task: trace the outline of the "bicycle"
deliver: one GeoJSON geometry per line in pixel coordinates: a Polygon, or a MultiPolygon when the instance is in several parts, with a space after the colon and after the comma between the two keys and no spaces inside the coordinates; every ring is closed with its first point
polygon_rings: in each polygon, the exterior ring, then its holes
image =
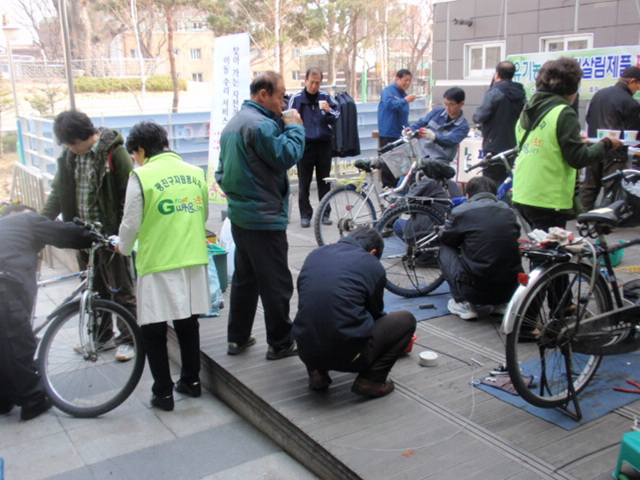
{"type": "MultiPolygon", "coordinates": [[[[99,416],[114,409],[125,401],[137,386],[144,367],[144,354],[140,330],[133,315],[126,309],[113,301],[99,298],[93,288],[93,281],[96,273],[95,258],[98,250],[112,247],[111,241],[99,232],[100,223],[92,224],[75,219],[74,221],[93,232],[95,240],[91,248],[86,273],[82,281],[68,297],[46,317],[43,323],[34,328],[34,334],[44,333],[38,347],[37,361],[47,394],[55,407],[72,416],[86,418],[99,416]],[[134,358],[124,364],[115,359],[115,341],[119,338],[131,343],[135,353],[134,358]]],[[[66,280],[79,274],[73,274],[52,280],[53,282],[66,280]]]]}
{"type": "MultiPolygon", "coordinates": [[[[393,293],[408,298],[429,295],[445,281],[437,261],[440,247],[437,230],[445,223],[446,210],[467,201],[467,197],[450,197],[442,198],[411,196],[407,195],[386,210],[383,216],[376,225],[377,230],[382,233],[385,243],[384,251],[381,260],[387,274],[387,289],[393,293]]],[[[455,173],[452,168],[441,162],[434,161],[425,164],[426,175],[443,185],[455,173]]],[[[485,168],[489,165],[497,163],[504,164],[510,174],[511,168],[508,162],[516,155],[517,151],[513,149],[494,155],[488,155],[480,162],[467,168],[467,172],[477,168],[485,168]]],[[[510,195],[511,179],[509,175],[498,191],[498,200],[508,201],[510,195]]]]}
{"type": "Polygon", "coordinates": [[[319,246],[336,242],[358,227],[374,224],[394,198],[406,190],[408,185],[416,180],[416,174],[419,170],[418,166],[420,149],[417,139],[419,132],[412,132],[378,150],[378,157],[356,161],[355,166],[361,172],[358,177],[343,179],[329,176],[323,180],[332,185],[332,189],[324,196],[315,212],[312,220],[316,240],[319,246]],[[398,176],[404,174],[403,180],[396,188],[379,191],[373,171],[380,167],[385,158],[391,161],[390,157],[396,157],[399,162],[394,173],[398,176]]]}
{"type": "MultiPolygon", "coordinates": [[[[506,351],[507,369],[514,388],[526,402],[539,407],[547,408],[560,407],[579,420],[583,417],[577,398],[593,378],[604,356],[631,352],[640,348],[640,306],[625,304],[619,289],[610,256],[618,251],[640,243],[640,238],[612,246],[607,245],[606,238],[613,228],[635,219],[637,207],[630,207],[628,202],[621,200],[605,208],[582,214],[578,217],[579,233],[586,238],[565,247],[547,248],[529,248],[523,255],[539,265],[527,275],[522,274],[521,283],[511,299],[500,330],[506,335],[506,351]],[[586,237],[599,239],[599,244],[588,241],[586,237]],[[569,410],[572,403],[575,410],[569,410]]],[[[640,180],[640,171],[627,170],[612,175],[603,180],[640,180]]]]}

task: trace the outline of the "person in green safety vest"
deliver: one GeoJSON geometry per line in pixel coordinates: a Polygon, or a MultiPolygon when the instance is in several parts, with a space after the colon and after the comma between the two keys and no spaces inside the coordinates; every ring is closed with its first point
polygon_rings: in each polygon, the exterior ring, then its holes
{"type": "Polygon", "coordinates": [[[128,256],[138,240],[138,252],[136,257],[138,304],[137,320],[140,325],[146,354],[153,378],[151,405],[169,412],[174,408],[173,390],[174,384],[171,377],[167,349],[167,322],[172,321],[179,342],[182,362],[180,378],[175,385],[175,391],[194,397],[201,396],[201,386],[199,377],[200,361],[199,314],[210,311],[210,303],[205,223],[208,215],[208,188],[203,169],[185,163],[177,154],[169,150],[167,135],[163,127],[152,122],[143,121],[133,126],[126,142],[126,147],[140,167],[132,172],[127,188],[123,219],[119,231],[120,240],[115,249],[120,253],[128,256]]]}

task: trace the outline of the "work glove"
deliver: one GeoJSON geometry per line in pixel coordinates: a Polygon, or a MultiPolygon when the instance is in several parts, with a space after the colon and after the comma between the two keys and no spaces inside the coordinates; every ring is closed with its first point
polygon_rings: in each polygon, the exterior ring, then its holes
{"type": "Polygon", "coordinates": [[[429,141],[431,141],[435,140],[436,136],[435,132],[428,128],[422,127],[424,128],[420,128],[420,138],[425,139],[429,141]]]}

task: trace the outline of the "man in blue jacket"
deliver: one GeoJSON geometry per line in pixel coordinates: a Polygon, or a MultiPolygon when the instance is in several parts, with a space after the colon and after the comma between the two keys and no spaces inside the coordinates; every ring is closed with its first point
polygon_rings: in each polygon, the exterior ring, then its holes
{"type": "Polygon", "coordinates": [[[274,360],[297,354],[297,348],[291,334],[292,323],[289,317],[289,304],[293,291],[293,281],[288,267],[286,230],[288,222],[288,200],[290,191],[287,170],[297,164],[302,157],[305,145],[305,132],[299,114],[295,111],[289,117],[282,117],[283,129],[275,121],[280,118],[284,104],[285,85],[282,77],[274,72],[266,72],[253,80],[250,86],[250,96],[222,131],[220,161],[214,177],[228,198],[228,211],[235,247],[235,268],[232,283],[228,324],[228,355],[238,355],[257,341],[251,333],[259,297],[263,303],[268,345],[267,359],[274,360]]]}
{"type": "MultiPolygon", "coordinates": [[[[417,97],[413,94],[407,94],[407,90],[411,87],[412,75],[410,71],[406,69],[402,69],[397,72],[395,82],[387,86],[382,91],[378,111],[379,146],[380,148],[401,138],[403,128],[408,124],[410,105],[417,97]]],[[[386,165],[383,165],[381,170],[382,176],[382,182],[385,187],[396,187],[396,179],[386,165]]]]}
{"type": "MultiPolygon", "coordinates": [[[[322,71],[318,68],[311,68],[306,72],[305,81],[305,89],[291,97],[288,108],[297,110],[303,121],[306,137],[306,145],[302,159],[297,165],[299,188],[298,200],[302,227],[309,228],[313,211],[309,200],[312,177],[315,170],[319,201],[330,189],[330,185],[323,180],[330,175],[331,166],[333,126],[336,122],[340,114],[337,104],[330,94],[320,89],[323,76],[322,71]]],[[[331,221],[328,216],[329,212],[325,212],[323,223],[330,225],[331,221]]]]}
{"type": "MultiPolygon", "coordinates": [[[[485,95],[482,103],[476,111],[473,117],[473,122],[481,125],[483,140],[483,153],[497,154],[516,146],[515,126],[526,101],[526,95],[522,84],[512,81],[515,71],[515,66],[510,60],[498,63],[490,88],[485,95]]],[[[483,170],[483,175],[493,179],[498,184],[502,183],[508,174],[503,165],[491,165],[483,170]]]]}
{"type": "Polygon", "coordinates": [[[423,153],[432,160],[437,160],[449,164],[457,155],[459,143],[468,135],[470,128],[465,118],[462,110],[465,99],[465,92],[461,88],[453,87],[444,92],[444,107],[434,109],[408,128],[412,131],[420,130],[420,142],[423,153]]]}
{"type": "Polygon", "coordinates": [[[416,327],[415,317],[409,311],[400,311],[388,314],[384,312],[383,294],[386,282],[386,273],[380,262],[384,246],[382,238],[376,230],[361,226],[337,243],[318,248],[311,252],[305,261],[298,279],[299,304],[293,332],[299,347],[299,356],[306,366],[309,374],[309,389],[316,391],[326,390],[331,382],[328,370],[359,373],[351,389],[356,394],[373,398],[384,396],[393,391],[394,385],[388,374],[398,358],[406,351],[416,327]]]}

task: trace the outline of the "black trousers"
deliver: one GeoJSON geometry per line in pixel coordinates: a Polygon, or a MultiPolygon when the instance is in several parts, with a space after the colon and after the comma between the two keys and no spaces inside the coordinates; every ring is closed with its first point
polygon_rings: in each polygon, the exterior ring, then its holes
{"type": "Polygon", "coordinates": [[[286,230],[250,230],[239,227],[232,222],[231,227],[235,245],[235,268],[232,282],[228,323],[228,341],[240,344],[246,342],[251,333],[256,313],[258,298],[262,301],[266,327],[267,343],[277,350],[290,347],[292,340],[292,322],[289,317],[290,309],[290,300],[293,293],[293,281],[288,265],[288,244],[286,230]]]}
{"type": "Polygon", "coordinates": [[[332,147],[331,142],[314,142],[306,144],[303,156],[297,166],[299,185],[298,201],[301,218],[312,219],[313,211],[310,201],[310,186],[315,168],[315,172],[318,195],[318,200],[321,200],[330,189],[330,185],[323,180],[330,175],[332,155],[332,147]]]}
{"type": "MultiPolygon", "coordinates": [[[[172,394],[173,384],[170,372],[167,341],[167,322],[160,322],[141,326],[142,337],[148,362],[154,381],[152,388],[153,394],[159,397],[165,397],[172,394]]],[[[198,315],[193,315],[189,318],[172,321],[180,348],[181,364],[182,362],[180,379],[188,383],[199,381],[200,361],[200,343],[198,315]]]]}
{"type": "MultiPolygon", "coordinates": [[[[384,187],[395,188],[398,182],[398,180],[393,174],[384,161],[380,169],[381,175],[381,182],[384,187]]],[[[394,142],[398,140],[398,138],[388,137],[379,137],[379,148],[383,147],[390,143],[394,142]]]]}
{"type": "Polygon", "coordinates": [[[404,352],[408,346],[416,328],[416,320],[412,313],[405,310],[391,313],[379,318],[374,322],[373,331],[365,348],[359,352],[353,352],[342,359],[335,356],[321,357],[306,354],[299,344],[299,356],[307,368],[309,373],[315,370],[326,371],[357,372],[364,378],[376,382],[385,382],[390,371],[397,360],[404,352]]]}
{"type": "Polygon", "coordinates": [[[45,393],[41,378],[37,371],[37,367],[34,357],[37,347],[37,342],[31,326],[31,312],[24,297],[25,293],[20,286],[7,280],[0,279],[0,404],[7,404],[14,403],[21,406],[36,404],[45,393]]]}

